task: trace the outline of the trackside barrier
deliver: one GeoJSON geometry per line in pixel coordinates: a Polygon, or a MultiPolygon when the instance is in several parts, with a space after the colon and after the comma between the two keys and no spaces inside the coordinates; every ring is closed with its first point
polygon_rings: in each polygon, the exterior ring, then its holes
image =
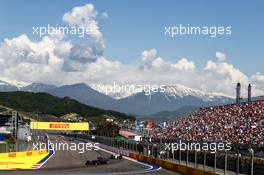
{"type": "Polygon", "coordinates": [[[129,151],[121,149],[119,149],[109,146],[101,144],[100,143],[100,148],[102,148],[109,151],[120,154],[124,155],[128,157],[129,157],[129,151]]]}
{"type": "Polygon", "coordinates": [[[35,151],[19,152],[1,153],[0,156],[0,170],[4,170],[21,169],[34,169],[38,168],[38,162],[39,162],[43,159],[49,154],[48,150],[37,150],[35,151]]]}
{"type": "MultiPolygon", "coordinates": [[[[187,165],[178,164],[174,162],[159,159],[152,157],[144,156],[143,154],[135,153],[134,151],[130,152],[132,151],[125,145],[121,145],[117,143],[118,144],[113,144],[111,139],[105,139],[107,140],[106,142],[102,140],[98,140],[99,137],[98,136],[96,142],[100,143],[99,147],[109,151],[117,153],[128,156],[129,157],[136,160],[143,161],[147,163],[154,164],[161,167],[165,169],[167,169],[187,175],[221,175],[217,173],[204,170],[186,166],[187,165]]],[[[137,147],[133,150],[138,150],[137,147]]]]}
{"type": "Polygon", "coordinates": [[[134,159],[144,161],[153,164],[155,164],[163,168],[167,169],[181,173],[185,175],[219,175],[219,174],[212,172],[207,171],[203,171],[203,170],[190,167],[172,162],[167,161],[158,159],[153,157],[148,157],[141,154],[135,153],[129,153],[129,157],[133,158],[134,159]]]}

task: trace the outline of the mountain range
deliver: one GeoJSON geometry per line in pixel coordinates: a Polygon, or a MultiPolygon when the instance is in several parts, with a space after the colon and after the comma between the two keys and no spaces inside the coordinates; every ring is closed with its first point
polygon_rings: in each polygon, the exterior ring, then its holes
{"type": "MultiPolygon", "coordinates": [[[[67,96],[80,102],[87,105],[95,107],[109,110],[113,110],[129,114],[140,116],[146,116],[150,115],[154,116],[162,113],[163,112],[173,112],[177,110],[186,106],[193,106],[197,107],[217,105],[232,103],[235,102],[233,98],[222,94],[212,93],[207,93],[180,85],[168,85],[163,87],[163,89],[158,88],[157,91],[149,93],[143,90],[138,92],[134,92],[124,93],[125,92],[108,93],[102,90],[99,85],[88,85],[84,83],[79,83],[70,85],[66,85],[58,87],[53,85],[46,84],[40,83],[34,83],[23,86],[18,86],[10,82],[0,81],[0,91],[5,92],[15,91],[38,92],[45,92],[58,97],[62,97],[62,98],[67,96]]],[[[114,85],[117,86],[122,86],[120,85],[114,85]]]]}
{"type": "Polygon", "coordinates": [[[106,110],[89,106],[81,103],[76,100],[72,99],[68,97],[61,98],[53,96],[47,93],[41,92],[36,93],[30,92],[18,91],[13,92],[0,92],[0,106],[10,108],[18,111],[22,113],[26,113],[35,114],[35,119],[43,121],[44,120],[55,118],[55,121],[60,121],[67,115],[71,115],[80,116],[87,119],[91,121],[98,122],[103,118],[108,117],[113,117],[119,120],[134,120],[135,118],[126,114],[110,110],[106,110]],[[41,117],[36,118],[36,114],[40,114],[41,117]],[[49,116],[53,116],[52,118],[49,116]]]}

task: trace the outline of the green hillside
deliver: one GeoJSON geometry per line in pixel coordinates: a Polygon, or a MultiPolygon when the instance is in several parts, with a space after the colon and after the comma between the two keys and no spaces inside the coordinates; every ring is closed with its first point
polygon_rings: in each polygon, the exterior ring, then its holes
{"type": "Polygon", "coordinates": [[[75,100],[68,98],[70,97],[61,98],[50,95],[46,93],[40,93],[22,92],[0,92],[0,105],[12,108],[18,111],[31,112],[37,112],[41,114],[49,114],[54,115],[58,117],[67,114],[71,113],[75,113],[80,115],[91,120],[99,120],[102,116],[106,115],[115,117],[118,119],[134,119],[134,118],[125,114],[114,111],[109,110],[105,110],[85,105],[75,100]]]}

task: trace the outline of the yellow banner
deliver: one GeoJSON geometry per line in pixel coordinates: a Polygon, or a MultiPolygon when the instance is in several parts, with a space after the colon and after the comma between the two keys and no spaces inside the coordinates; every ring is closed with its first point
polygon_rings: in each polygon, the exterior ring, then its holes
{"type": "Polygon", "coordinates": [[[79,123],[61,122],[31,122],[30,124],[30,128],[36,130],[64,130],[81,131],[85,131],[89,130],[89,123],[87,122],[79,123]]]}

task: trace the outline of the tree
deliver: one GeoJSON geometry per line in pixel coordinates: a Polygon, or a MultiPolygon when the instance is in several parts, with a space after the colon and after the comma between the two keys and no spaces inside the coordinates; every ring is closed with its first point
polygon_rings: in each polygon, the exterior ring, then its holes
{"type": "Polygon", "coordinates": [[[96,128],[96,131],[97,135],[109,137],[115,137],[119,135],[119,133],[120,127],[116,124],[113,122],[103,121],[99,123],[98,124],[96,128]]]}

